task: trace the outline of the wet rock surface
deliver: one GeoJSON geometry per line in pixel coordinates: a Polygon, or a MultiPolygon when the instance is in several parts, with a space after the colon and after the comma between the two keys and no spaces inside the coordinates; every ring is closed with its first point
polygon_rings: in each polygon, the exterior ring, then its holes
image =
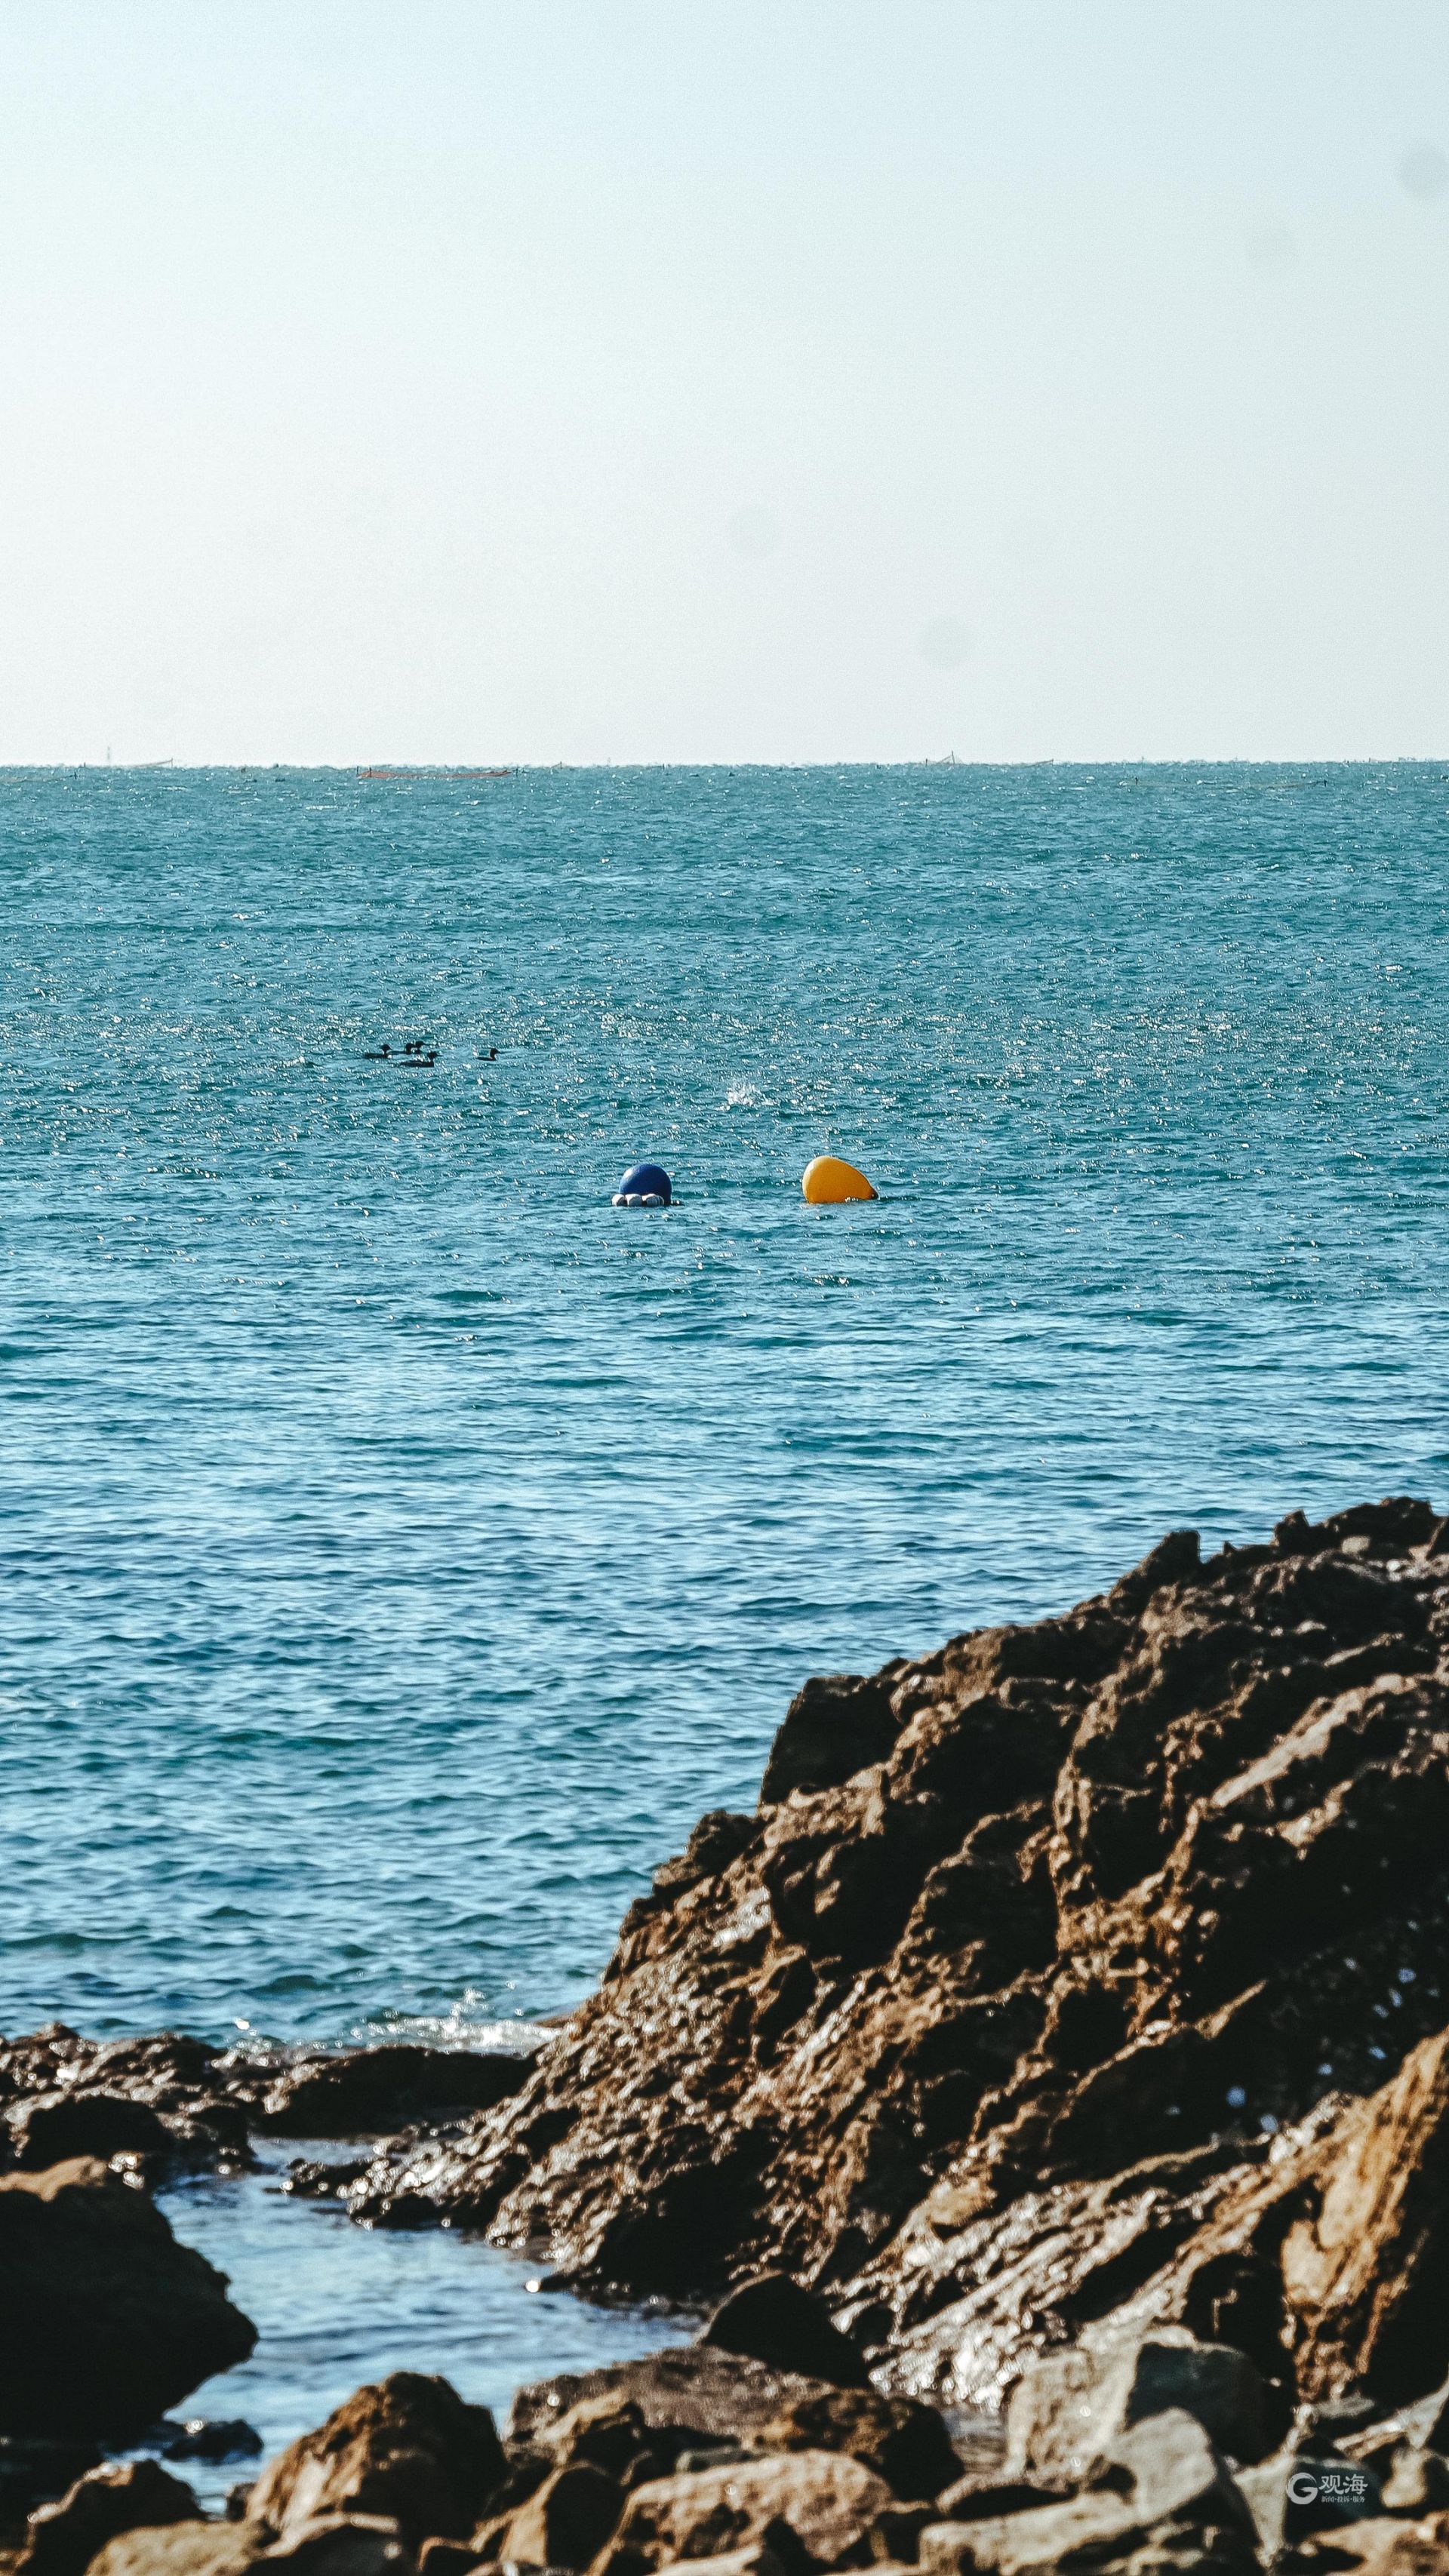
{"type": "Polygon", "coordinates": [[[173,2461],[190,2460],[213,2464],[260,2455],[264,2445],[258,2432],[243,2419],[192,2418],[180,2424],[165,2422],[152,2430],[162,2458],[173,2461]]]}
{"type": "Polygon", "coordinates": [[[220,2053],[198,2040],[170,2033],[137,2040],[89,2041],[58,2021],[29,2036],[0,2042],[0,2165],[35,2171],[79,2155],[126,2158],[147,2174],[171,2165],[239,2166],[248,2160],[246,2111],[212,2072],[220,2053]]]}
{"type": "Polygon", "coordinates": [[[445,2050],[403,2043],[331,2052],[221,2050],[183,2033],[97,2043],[56,2022],[39,2032],[0,2043],[0,2169],[38,2170],[82,2154],[114,2162],[150,2181],[178,2168],[240,2169],[249,2162],[251,2134],[328,2138],[394,2135],[415,2123],[497,2106],[521,2086],[548,2042],[545,2033],[521,2033],[517,2050],[445,2050]]]}
{"type": "Polygon", "coordinates": [[[258,2130],[269,2134],[331,2139],[398,2131],[427,2116],[492,2108],[516,2092],[537,2063],[547,2043],[542,2034],[530,2034],[530,2044],[505,2051],[438,2050],[418,2045],[389,2044],[348,2052],[262,2059],[230,2051],[215,2060],[215,2072],[258,2130]]]}

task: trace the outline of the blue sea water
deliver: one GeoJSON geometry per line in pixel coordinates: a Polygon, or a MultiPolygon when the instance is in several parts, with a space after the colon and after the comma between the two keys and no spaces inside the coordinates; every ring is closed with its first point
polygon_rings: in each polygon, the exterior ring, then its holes
{"type": "MultiPolygon", "coordinates": [[[[1036,1617],[1108,1582],[1169,1526],[1196,1523],[1210,1544],[1390,1489],[1448,1497],[1449,772],[1393,767],[667,770],[364,779],[340,772],[0,772],[4,1578],[0,1593],[5,1858],[0,1878],[0,2024],[334,2038],[401,2028],[453,2035],[566,2006],[594,1982],[622,1910],[706,1806],[751,1802],[772,1730],[808,1671],[873,1666],[986,1620],[1036,1617]],[[825,1148],[865,1165],[879,1203],[809,1211],[798,1175],[825,1148]],[[613,1210],[620,1171],[646,1153],[675,1175],[669,1212],[613,1210]],[[430,1071],[365,1056],[415,1036],[438,1054],[430,1071]]],[[[201,2242],[260,2241],[204,2193],[192,2201],[201,2242]]]]}
{"type": "Polygon", "coordinates": [[[1388,1488],[1446,1493],[1449,789],[1443,768],[658,771],[368,780],[341,773],[2,773],[4,1578],[0,1608],[7,1825],[0,2028],[60,2015],[87,2029],[326,2036],[556,2010],[594,1981],[621,1911],[706,1805],[750,1802],[773,1727],[807,1671],[874,1665],[987,1619],[1034,1617],[1107,1581],[1173,1523],[1217,1539],[1388,1488]],[[878,1205],[809,1211],[798,1174],[825,1147],[870,1170],[878,1205]],[[676,1178],[668,1214],[610,1207],[623,1165],[649,1152],[676,1178]],[[431,1072],[364,1059],[415,1034],[438,1050],[431,1072]]]}

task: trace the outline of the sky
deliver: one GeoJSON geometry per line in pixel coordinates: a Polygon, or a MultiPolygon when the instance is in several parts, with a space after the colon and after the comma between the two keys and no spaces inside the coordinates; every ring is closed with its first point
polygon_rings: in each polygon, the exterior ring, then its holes
{"type": "Polygon", "coordinates": [[[586,762],[1438,757],[1449,754],[1449,0],[495,0],[0,0],[0,762],[586,762]]]}

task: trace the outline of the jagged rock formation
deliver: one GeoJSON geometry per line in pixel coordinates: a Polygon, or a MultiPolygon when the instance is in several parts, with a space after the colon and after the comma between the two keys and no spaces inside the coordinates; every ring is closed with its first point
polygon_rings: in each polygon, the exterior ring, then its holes
{"type": "Polygon", "coordinates": [[[873,1677],[808,1683],[776,1739],[757,1815],[711,1814],[628,1917],[604,1981],[513,2098],[450,2129],[405,2139],[348,2188],[353,2214],[373,2222],[437,2214],[546,2253],[584,2288],[700,2295],[771,2266],[822,2287],[883,2383],[993,2405],[1036,2347],[1077,2340],[1127,2304],[1245,2348],[1284,2402],[1365,2383],[1392,2403],[1449,2366],[1441,2177],[1449,1894],[1449,1528],[1426,1503],[1400,1500],[1279,1527],[1271,1543],[1200,1560],[1195,1534],[1175,1533],[1107,1594],[1035,1626],[982,1631],[873,1677]]]}

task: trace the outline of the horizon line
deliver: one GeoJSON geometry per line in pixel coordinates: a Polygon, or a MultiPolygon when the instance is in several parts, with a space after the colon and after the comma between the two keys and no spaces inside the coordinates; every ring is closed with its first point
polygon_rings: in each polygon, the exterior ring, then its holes
{"type": "Polygon", "coordinates": [[[677,771],[722,772],[752,771],[800,773],[849,770],[896,771],[1011,771],[1048,768],[1133,770],[1200,769],[1327,769],[1449,766],[1449,749],[1439,753],[1304,754],[1046,755],[1001,759],[957,755],[910,755],[891,758],[578,760],[493,762],[239,760],[0,760],[0,777],[56,775],[314,775],[320,773],[372,783],[430,779],[503,783],[512,777],[566,774],[629,774],[677,771]]]}

